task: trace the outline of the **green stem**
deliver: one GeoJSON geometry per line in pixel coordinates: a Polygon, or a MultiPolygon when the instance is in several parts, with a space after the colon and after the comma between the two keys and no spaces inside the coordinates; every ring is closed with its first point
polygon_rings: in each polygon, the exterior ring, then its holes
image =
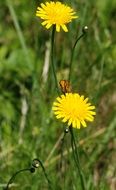
{"type": "Polygon", "coordinates": [[[72,68],[74,55],[75,48],[77,44],[77,42],[85,35],[84,31],[76,40],[74,44],[71,52],[71,56],[69,66],[69,80],[70,82],[72,72],[72,68]]]}
{"type": "Polygon", "coordinates": [[[61,140],[61,157],[60,168],[62,168],[62,164],[63,156],[63,151],[65,139],[67,133],[68,133],[67,129],[69,128],[66,128],[64,132],[63,136],[61,140]]]}
{"type": "Polygon", "coordinates": [[[49,179],[43,164],[41,160],[39,159],[34,159],[31,167],[30,168],[22,169],[18,171],[14,174],[13,175],[8,182],[6,187],[5,190],[8,190],[9,188],[9,186],[13,181],[18,174],[24,172],[28,171],[32,173],[34,173],[36,168],[40,167],[38,166],[40,165],[42,169],[44,174],[49,186],[49,189],[52,190],[52,187],[50,179],[49,179]]]}
{"type": "Polygon", "coordinates": [[[51,63],[54,77],[55,81],[55,85],[57,90],[58,95],[59,94],[59,90],[58,85],[57,78],[55,70],[54,61],[54,45],[55,31],[55,26],[53,26],[51,38],[51,63]]]}
{"type": "Polygon", "coordinates": [[[8,182],[6,187],[5,190],[8,190],[9,189],[9,185],[13,182],[14,178],[20,173],[27,171],[31,172],[30,171],[30,168],[25,168],[27,169],[23,169],[18,171],[14,174],[13,175],[8,182]]]}
{"type": "Polygon", "coordinates": [[[52,187],[50,179],[49,179],[43,164],[41,160],[37,159],[34,159],[39,162],[44,174],[47,181],[49,185],[49,189],[52,190],[52,187]]]}
{"type": "Polygon", "coordinates": [[[85,181],[83,173],[81,167],[79,155],[78,148],[77,149],[75,138],[73,132],[72,126],[70,126],[69,129],[70,129],[71,139],[71,144],[73,153],[76,166],[77,166],[80,178],[81,184],[83,190],[86,190],[85,183],[85,181]]]}

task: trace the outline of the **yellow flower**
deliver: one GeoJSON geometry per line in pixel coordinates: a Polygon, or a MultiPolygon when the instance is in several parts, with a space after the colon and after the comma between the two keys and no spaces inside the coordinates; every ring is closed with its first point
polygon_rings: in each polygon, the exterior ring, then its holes
{"type": "Polygon", "coordinates": [[[78,93],[66,93],[65,95],[61,95],[61,96],[56,98],[56,100],[53,104],[52,110],[53,110],[55,115],[57,119],[62,119],[62,122],[67,122],[69,127],[70,126],[72,125],[72,127],[80,129],[81,125],[84,127],[86,127],[86,121],[88,121],[92,122],[94,119],[94,115],[96,115],[96,113],[95,111],[91,111],[95,109],[95,106],[93,106],[89,103],[88,102],[88,98],[84,99],[84,98],[83,94],[81,97],[78,93]]]}
{"type": "Polygon", "coordinates": [[[74,19],[78,17],[73,15],[75,15],[75,13],[72,8],[58,1],[56,2],[51,1],[49,2],[44,3],[46,4],[41,3],[41,7],[37,7],[36,16],[37,16],[44,20],[42,23],[42,25],[46,27],[48,30],[52,25],[56,25],[56,31],[59,32],[60,32],[60,27],[62,27],[62,29],[66,32],[68,32],[68,30],[66,26],[66,24],[72,21],[72,19],[74,19]]]}

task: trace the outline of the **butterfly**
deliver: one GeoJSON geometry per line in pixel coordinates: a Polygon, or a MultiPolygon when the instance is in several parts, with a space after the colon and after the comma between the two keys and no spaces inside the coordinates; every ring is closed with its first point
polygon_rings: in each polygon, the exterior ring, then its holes
{"type": "Polygon", "coordinates": [[[73,91],[72,90],[70,82],[67,80],[60,80],[59,84],[60,84],[61,91],[65,94],[65,93],[69,93],[73,91]]]}

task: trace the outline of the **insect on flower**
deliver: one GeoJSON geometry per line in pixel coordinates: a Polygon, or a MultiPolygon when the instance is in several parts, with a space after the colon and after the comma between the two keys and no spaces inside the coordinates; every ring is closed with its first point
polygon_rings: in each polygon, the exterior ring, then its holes
{"type": "Polygon", "coordinates": [[[72,126],[72,127],[80,129],[82,127],[80,126],[87,127],[86,121],[87,122],[92,122],[94,119],[95,114],[96,116],[95,106],[91,105],[91,103],[87,100],[89,100],[88,98],[84,98],[84,96],[77,93],[72,93],[72,89],[69,81],[67,80],[62,80],[59,82],[61,89],[61,91],[64,93],[55,99],[57,100],[54,101],[52,109],[57,119],[61,119],[63,123],[64,122],[67,122],[68,126],[72,126]]]}
{"type": "Polygon", "coordinates": [[[60,84],[61,91],[65,94],[65,93],[69,93],[72,92],[72,88],[70,82],[67,80],[60,80],[59,84],[60,84]]]}

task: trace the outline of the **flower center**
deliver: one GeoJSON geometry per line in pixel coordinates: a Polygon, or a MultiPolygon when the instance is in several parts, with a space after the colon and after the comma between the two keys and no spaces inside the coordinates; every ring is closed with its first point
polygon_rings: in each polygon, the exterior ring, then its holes
{"type": "Polygon", "coordinates": [[[53,8],[48,11],[48,21],[49,19],[52,24],[56,24],[56,23],[60,25],[60,24],[64,24],[70,21],[70,18],[68,14],[67,16],[65,9],[61,7],[58,8],[58,6],[56,10],[56,7],[53,8]]]}
{"type": "Polygon", "coordinates": [[[67,115],[72,117],[74,119],[78,119],[76,118],[80,119],[84,119],[82,118],[85,117],[86,111],[85,107],[86,106],[82,105],[82,102],[80,106],[79,102],[78,104],[76,103],[74,103],[70,105],[70,101],[69,103],[64,105],[64,110],[66,114],[67,112],[67,115]]]}

